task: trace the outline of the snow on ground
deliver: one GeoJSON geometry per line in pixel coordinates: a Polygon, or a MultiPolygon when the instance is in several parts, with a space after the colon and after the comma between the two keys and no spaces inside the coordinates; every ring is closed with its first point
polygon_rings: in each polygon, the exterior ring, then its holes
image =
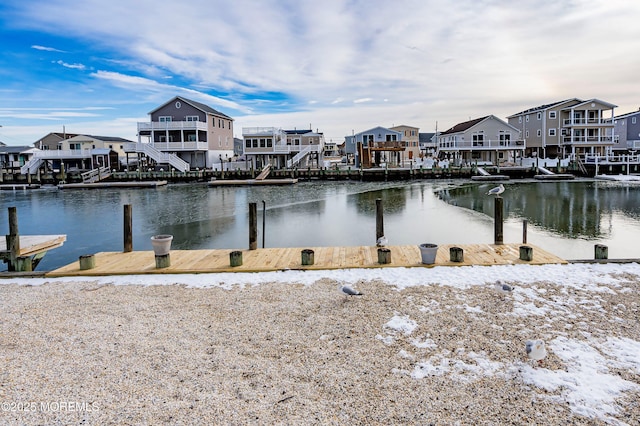
{"type": "MultiPolygon", "coordinates": [[[[558,331],[546,341],[549,353],[560,361],[562,368],[553,369],[527,362],[524,357],[515,357],[511,360],[495,360],[485,351],[468,351],[464,347],[440,348],[429,333],[417,332],[421,324],[409,315],[396,312],[382,327],[376,339],[389,346],[398,345],[398,362],[412,360],[413,370],[398,368],[393,373],[419,380],[429,377],[445,375],[461,382],[469,383],[486,376],[511,380],[516,379],[531,387],[536,396],[568,405],[574,413],[614,424],[625,424],[611,416],[619,412],[621,403],[629,391],[636,395],[640,392],[640,342],[628,337],[607,336],[607,330],[594,330],[588,318],[575,312],[591,312],[610,323],[624,323],[619,316],[631,309],[638,311],[638,283],[640,279],[640,265],[636,263],[624,264],[609,264],[529,265],[516,265],[485,267],[386,268],[309,271],[288,271],[257,273],[235,273],[54,278],[14,278],[0,279],[0,284],[41,285],[46,283],[83,281],[97,284],[130,285],[182,285],[192,288],[220,287],[227,290],[273,282],[312,285],[320,280],[328,279],[357,286],[371,280],[382,281],[400,292],[413,287],[431,285],[465,290],[502,281],[514,286],[513,293],[495,297],[509,297],[514,307],[504,314],[525,327],[528,319],[542,320],[546,329],[574,331],[570,338],[558,331]],[[624,302],[613,305],[605,303],[605,297],[617,294],[625,295],[624,302]]],[[[458,309],[463,315],[478,316],[486,315],[476,300],[468,298],[459,304],[445,306],[434,299],[423,300],[418,312],[436,315],[444,309],[458,309]]]]}

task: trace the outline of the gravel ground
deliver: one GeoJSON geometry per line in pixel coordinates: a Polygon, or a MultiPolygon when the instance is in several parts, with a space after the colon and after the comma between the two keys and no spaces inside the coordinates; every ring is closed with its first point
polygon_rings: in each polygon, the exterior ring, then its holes
{"type": "Polygon", "coordinates": [[[577,415],[559,389],[546,390],[526,382],[524,373],[533,369],[568,370],[563,360],[551,350],[541,366],[533,366],[524,355],[524,341],[532,336],[601,339],[611,336],[640,340],[638,277],[629,277],[626,291],[591,293],[577,289],[563,290],[553,283],[540,282],[521,290],[533,290],[545,300],[532,301],[537,307],[557,306],[545,315],[515,315],[513,295],[500,295],[488,285],[463,289],[432,285],[401,290],[380,281],[362,282],[357,286],[365,295],[348,299],[337,292],[338,282],[327,278],[308,286],[276,283],[232,288],[187,288],[183,286],[129,286],[98,285],[92,282],[52,283],[39,286],[0,285],[0,403],[0,425],[61,424],[139,425],[156,424],[422,424],[533,424],[640,424],[640,377],[637,371],[622,368],[617,374],[635,385],[616,400],[617,409],[606,418],[577,415]],[[421,374],[426,359],[443,368],[421,374]],[[577,303],[555,303],[560,297],[577,303]],[[394,327],[393,319],[400,320],[400,327],[394,327]],[[414,329],[401,329],[414,322],[414,329]]]}

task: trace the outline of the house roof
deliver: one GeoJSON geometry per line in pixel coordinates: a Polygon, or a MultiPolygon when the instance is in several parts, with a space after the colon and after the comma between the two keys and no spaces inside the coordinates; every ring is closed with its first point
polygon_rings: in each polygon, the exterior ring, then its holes
{"type": "Polygon", "coordinates": [[[368,134],[374,132],[372,133],[383,131],[395,133],[401,135],[402,133],[398,131],[387,128],[380,126],[378,126],[373,128],[354,134],[357,136],[364,134],[368,134]]]}
{"type": "Polygon", "coordinates": [[[614,108],[618,106],[595,98],[583,101],[579,101],[579,103],[563,109],[570,109],[584,105],[590,103],[598,103],[613,109],[614,108]]]}
{"type": "Polygon", "coordinates": [[[296,129],[292,130],[285,130],[283,131],[287,134],[294,134],[303,135],[305,134],[312,133],[314,132],[310,129],[296,129]]]}
{"type": "Polygon", "coordinates": [[[572,99],[567,99],[547,104],[542,105],[525,110],[509,116],[506,118],[510,118],[525,114],[529,114],[535,112],[542,111],[562,104],[571,101],[583,102],[579,99],[575,98],[570,98],[572,99]]]}
{"type": "Polygon", "coordinates": [[[640,108],[639,110],[623,114],[613,117],[616,119],[620,119],[625,118],[636,115],[640,114],[640,108]]]}
{"type": "Polygon", "coordinates": [[[232,118],[223,113],[216,110],[205,104],[185,98],[180,96],[177,96],[155,109],[148,114],[151,114],[162,108],[168,104],[179,100],[188,104],[206,113],[218,116],[229,119],[229,120],[233,120],[232,118]]]}
{"type": "Polygon", "coordinates": [[[433,137],[435,134],[435,132],[432,132],[428,133],[419,133],[419,142],[425,143],[430,142],[433,137]]]}
{"type": "Polygon", "coordinates": [[[32,146],[9,146],[5,145],[0,147],[0,153],[8,154],[10,153],[17,154],[25,152],[36,149],[32,146]]]}
{"type": "Polygon", "coordinates": [[[84,141],[87,139],[98,140],[104,142],[114,142],[131,143],[132,141],[119,137],[109,136],[100,136],[83,134],[79,134],[74,136],[67,139],[69,141],[84,141]]]}
{"type": "Polygon", "coordinates": [[[441,133],[441,135],[455,133],[463,132],[476,125],[481,122],[490,117],[491,116],[485,116],[476,119],[456,124],[451,128],[441,133]]]}

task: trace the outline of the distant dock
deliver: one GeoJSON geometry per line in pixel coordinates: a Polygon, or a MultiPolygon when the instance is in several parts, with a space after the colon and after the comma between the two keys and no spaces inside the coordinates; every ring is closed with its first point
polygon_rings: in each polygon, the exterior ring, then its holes
{"type": "Polygon", "coordinates": [[[152,188],[167,185],[166,179],[161,181],[134,181],[126,182],[110,181],[106,182],[84,183],[79,183],[59,184],[58,189],[87,189],[110,188],[152,188]]]}
{"type": "Polygon", "coordinates": [[[297,183],[299,179],[289,178],[290,179],[285,178],[281,179],[244,179],[222,180],[213,180],[209,182],[209,186],[231,186],[254,185],[291,185],[297,183]]]}
{"type": "Polygon", "coordinates": [[[531,261],[519,260],[519,248],[522,244],[473,244],[454,246],[464,250],[464,262],[451,261],[449,249],[455,245],[441,245],[438,250],[435,265],[422,265],[419,245],[389,246],[390,262],[386,264],[379,264],[378,248],[373,246],[326,247],[300,248],[265,248],[253,250],[240,250],[243,260],[241,265],[232,267],[230,263],[230,254],[239,250],[225,249],[191,250],[171,250],[170,255],[170,267],[157,268],[154,253],[150,251],[112,252],[103,252],[94,254],[95,266],[90,269],[81,270],[78,261],[47,273],[46,277],[157,274],[211,273],[220,272],[260,272],[290,270],[320,270],[358,268],[401,267],[466,266],[475,265],[486,266],[520,264],[540,265],[545,264],[567,264],[565,260],[530,244],[533,254],[531,261]],[[302,250],[313,250],[314,262],[310,265],[302,265],[302,250]]]}

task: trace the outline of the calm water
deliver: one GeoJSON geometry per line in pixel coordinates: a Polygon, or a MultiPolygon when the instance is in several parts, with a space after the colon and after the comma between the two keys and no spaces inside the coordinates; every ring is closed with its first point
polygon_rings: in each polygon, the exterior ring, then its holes
{"type": "MultiPolygon", "coordinates": [[[[258,202],[259,247],[262,247],[262,200],[266,206],[264,239],[266,247],[295,247],[373,245],[375,241],[375,199],[383,199],[385,233],[391,245],[428,243],[493,243],[493,199],[485,194],[494,184],[457,181],[426,181],[412,183],[306,182],[284,187],[244,187],[210,188],[205,184],[171,185],[154,189],[133,189],[0,191],[0,200],[4,210],[0,215],[0,234],[8,233],[6,206],[17,206],[20,234],[67,234],[65,246],[47,253],[38,270],[49,270],[76,261],[80,255],[104,251],[121,251],[123,247],[123,206],[130,203],[133,207],[134,250],[151,250],[150,237],[155,234],[174,234],[173,249],[225,248],[248,249],[248,203],[258,202]]],[[[522,218],[529,219],[528,241],[568,259],[592,258],[594,243],[608,244],[610,258],[640,258],[640,185],[606,182],[571,181],[567,182],[514,182],[505,184],[504,202],[506,219],[504,231],[504,242],[520,242],[522,237],[522,218]]]]}

